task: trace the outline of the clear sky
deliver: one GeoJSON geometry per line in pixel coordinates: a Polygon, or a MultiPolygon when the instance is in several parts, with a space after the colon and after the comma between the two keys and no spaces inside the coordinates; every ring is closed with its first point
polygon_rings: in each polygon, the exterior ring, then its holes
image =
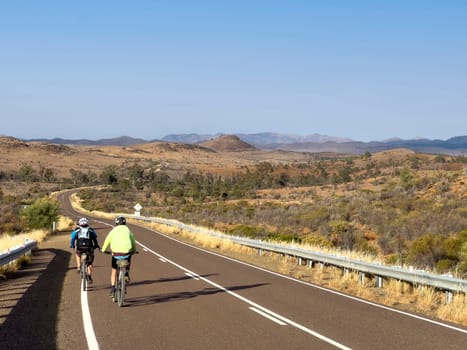
{"type": "Polygon", "coordinates": [[[318,134],[350,138],[363,141],[382,140],[393,137],[443,139],[467,134],[467,1],[432,0],[231,0],[147,1],[137,0],[81,1],[47,0],[1,0],[0,8],[0,134],[22,138],[83,138],[94,139],[129,136],[152,140],[171,134],[196,133],[200,134],[273,132],[302,135],[318,134]]]}

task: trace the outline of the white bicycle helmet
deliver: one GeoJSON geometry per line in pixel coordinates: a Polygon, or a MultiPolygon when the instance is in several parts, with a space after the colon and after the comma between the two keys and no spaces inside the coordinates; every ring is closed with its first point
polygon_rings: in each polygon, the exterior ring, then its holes
{"type": "Polygon", "coordinates": [[[88,226],[88,219],[84,217],[82,218],[80,218],[78,222],[79,226],[88,226]]]}

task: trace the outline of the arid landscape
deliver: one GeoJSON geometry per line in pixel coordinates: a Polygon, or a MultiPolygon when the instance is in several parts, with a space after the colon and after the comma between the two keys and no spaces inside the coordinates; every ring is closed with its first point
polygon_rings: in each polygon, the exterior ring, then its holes
{"type": "MultiPolygon", "coordinates": [[[[79,195],[85,209],[106,212],[132,212],[136,201],[143,206],[143,215],[165,217],[242,236],[303,244],[319,249],[334,250],[393,265],[410,265],[441,273],[449,273],[461,278],[467,276],[467,159],[462,156],[418,153],[408,149],[396,149],[359,155],[331,153],[317,153],[259,149],[233,136],[223,136],[196,145],[161,141],[124,146],[104,145],[67,145],[44,142],[27,142],[10,137],[0,137],[0,200],[4,215],[0,223],[1,233],[11,235],[28,232],[21,215],[21,208],[54,191],[70,188],[106,185],[102,190],[80,190],[79,195]]],[[[433,292],[428,303],[425,295],[417,297],[405,291],[402,299],[400,285],[394,298],[388,292],[374,291],[374,297],[356,287],[357,295],[408,310],[417,309],[414,305],[423,304],[429,314],[448,319],[450,311],[443,308],[442,297],[433,292]]],[[[334,271],[310,280],[334,288],[354,293],[348,281],[335,282],[334,271]]],[[[311,278],[307,272],[299,271],[282,261],[274,263],[277,270],[303,279],[311,278]]],[[[465,303],[461,304],[460,314],[454,321],[465,318],[465,303]]]]}
{"type": "MultiPolygon", "coordinates": [[[[157,166],[162,169],[173,172],[198,171],[212,172],[216,174],[231,174],[246,166],[250,166],[262,161],[275,163],[280,162],[288,163],[313,161],[318,159],[322,156],[316,154],[300,152],[270,151],[262,151],[246,144],[234,137],[225,137],[216,142],[208,141],[203,145],[194,145],[160,141],[129,146],[92,146],[55,144],[46,142],[27,142],[11,137],[0,137],[0,149],[2,153],[0,164],[2,171],[6,173],[17,170],[24,166],[28,165],[36,170],[45,169],[51,169],[57,178],[70,177],[70,168],[84,172],[89,171],[99,173],[104,168],[110,166],[120,167],[136,162],[146,166],[157,166]]],[[[324,153],[322,157],[327,157],[324,153]]]]}

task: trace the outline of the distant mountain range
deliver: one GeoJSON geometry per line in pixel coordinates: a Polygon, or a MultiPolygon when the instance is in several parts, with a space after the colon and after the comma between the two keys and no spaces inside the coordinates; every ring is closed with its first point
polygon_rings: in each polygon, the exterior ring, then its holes
{"type": "MultiPolygon", "coordinates": [[[[354,140],[349,139],[317,134],[308,135],[304,136],[288,134],[270,133],[264,132],[266,133],[244,134],[234,134],[237,136],[243,141],[255,146],[261,146],[273,144],[281,144],[304,143],[310,142],[314,143],[333,142],[350,142],[354,140]]],[[[163,141],[189,143],[199,143],[220,137],[226,135],[221,133],[216,134],[209,134],[205,135],[193,134],[184,134],[168,135],[162,138],[163,141]]]]}
{"type": "MultiPolygon", "coordinates": [[[[354,154],[362,154],[368,152],[373,153],[391,149],[402,148],[410,149],[417,152],[426,153],[456,155],[463,155],[467,154],[467,136],[459,136],[444,140],[416,139],[409,140],[393,139],[382,141],[361,142],[348,139],[316,134],[303,136],[286,134],[272,133],[257,133],[253,134],[235,134],[239,139],[248,144],[259,149],[268,150],[281,150],[303,152],[332,152],[354,154]]],[[[32,139],[24,141],[39,141],[60,144],[95,145],[99,145],[104,146],[108,145],[129,146],[136,144],[141,144],[151,142],[169,142],[191,144],[201,144],[207,141],[213,140],[226,135],[220,133],[218,134],[179,134],[167,135],[161,139],[147,140],[125,136],[115,138],[95,140],[89,140],[85,139],[75,140],[57,138],[51,139],[32,139]]]]}

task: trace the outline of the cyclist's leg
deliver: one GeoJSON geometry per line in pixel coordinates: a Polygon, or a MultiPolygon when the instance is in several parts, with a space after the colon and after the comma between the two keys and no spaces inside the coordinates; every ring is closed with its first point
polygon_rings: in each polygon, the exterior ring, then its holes
{"type": "Polygon", "coordinates": [[[88,253],[89,254],[88,267],[88,274],[91,275],[92,273],[92,266],[94,259],[94,250],[92,249],[90,249],[88,253]]]}
{"type": "Polygon", "coordinates": [[[110,292],[112,295],[115,290],[116,278],[116,273],[117,267],[116,260],[112,255],[111,264],[111,292],[110,292]]]}
{"type": "Polygon", "coordinates": [[[114,256],[113,258],[112,256],[112,261],[111,265],[112,269],[111,274],[111,285],[114,286],[115,286],[116,282],[116,277],[117,265],[117,261],[114,256]]]}
{"type": "Polygon", "coordinates": [[[89,282],[92,283],[93,283],[92,274],[92,264],[94,260],[94,253],[93,249],[90,249],[88,253],[88,265],[87,269],[89,282]]]}
{"type": "Polygon", "coordinates": [[[80,270],[81,261],[80,257],[81,253],[76,249],[75,251],[76,263],[76,267],[78,273],[80,270]]]}
{"type": "Polygon", "coordinates": [[[82,254],[85,253],[82,248],[78,247],[76,249],[77,267],[77,272],[81,274],[82,264],[83,263],[82,258],[82,254]]]}
{"type": "Polygon", "coordinates": [[[129,255],[127,261],[128,259],[127,272],[129,272],[131,265],[132,254],[129,255]]]}

